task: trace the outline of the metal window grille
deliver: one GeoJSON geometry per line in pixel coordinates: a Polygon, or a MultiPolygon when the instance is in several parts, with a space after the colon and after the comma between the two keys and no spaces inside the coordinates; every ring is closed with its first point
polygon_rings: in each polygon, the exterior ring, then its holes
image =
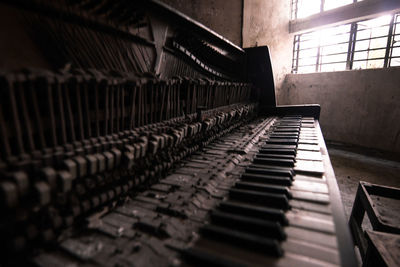
{"type": "Polygon", "coordinates": [[[303,73],[333,71],[374,68],[383,68],[395,66],[400,66],[400,14],[393,14],[369,20],[361,21],[297,35],[294,38],[292,69],[292,73],[303,73]]]}

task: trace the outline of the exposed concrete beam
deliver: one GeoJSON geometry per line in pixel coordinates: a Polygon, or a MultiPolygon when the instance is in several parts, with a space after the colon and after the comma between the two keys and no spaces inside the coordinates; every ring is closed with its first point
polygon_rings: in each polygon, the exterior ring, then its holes
{"type": "Polygon", "coordinates": [[[313,29],[329,26],[334,26],[340,24],[345,24],[360,20],[372,18],[378,15],[396,12],[400,12],[400,0],[365,0],[353,4],[322,12],[303,19],[292,20],[289,24],[289,33],[299,33],[313,29]]]}

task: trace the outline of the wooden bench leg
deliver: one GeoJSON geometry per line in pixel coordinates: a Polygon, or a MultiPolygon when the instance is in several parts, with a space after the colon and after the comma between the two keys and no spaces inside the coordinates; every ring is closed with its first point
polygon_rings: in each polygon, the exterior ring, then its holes
{"type": "Polygon", "coordinates": [[[365,209],[363,205],[363,203],[361,199],[361,194],[364,194],[363,193],[362,189],[360,184],[358,188],[353,206],[349,221],[349,225],[353,239],[355,243],[359,248],[362,259],[365,256],[367,247],[367,242],[364,236],[364,233],[361,226],[362,224],[365,213],[365,209]]]}

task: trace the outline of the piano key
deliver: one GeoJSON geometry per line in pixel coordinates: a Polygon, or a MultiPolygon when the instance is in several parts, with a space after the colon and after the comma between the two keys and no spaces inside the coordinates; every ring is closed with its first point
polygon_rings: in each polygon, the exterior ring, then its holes
{"type": "Polygon", "coordinates": [[[314,183],[321,183],[326,184],[326,180],[324,176],[319,176],[303,174],[296,174],[293,179],[295,180],[302,181],[306,181],[314,183]]]}
{"type": "MultiPolygon", "coordinates": [[[[260,165],[268,165],[285,166],[292,167],[295,165],[294,160],[286,159],[274,158],[266,157],[258,158],[260,157],[255,157],[253,160],[254,163],[260,165]]],[[[305,167],[301,168],[304,169],[304,168],[305,167]]]]}
{"type": "Polygon", "coordinates": [[[309,140],[299,139],[298,144],[302,144],[313,145],[318,145],[319,141],[318,143],[318,140],[309,140]]]}
{"type": "Polygon", "coordinates": [[[293,131],[300,130],[300,126],[293,126],[287,125],[281,124],[283,125],[278,125],[274,126],[276,125],[272,126],[274,127],[274,131],[287,130],[291,130],[293,131]]]}
{"type": "Polygon", "coordinates": [[[313,202],[323,204],[329,204],[329,195],[325,194],[310,192],[293,190],[291,192],[293,199],[298,200],[313,202]]]}
{"type": "Polygon", "coordinates": [[[285,216],[301,216],[314,218],[318,219],[332,223],[334,223],[332,214],[323,213],[312,211],[301,209],[297,209],[299,208],[291,207],[293,208],[285,212],[285,216]]]}
{"type": "MultiPolygon", "coordinates": [[[[235,264],[239,264],[243,262],[247,266],[271,266],[278,267],[276,266],[284,267],[282,266],[310,267],[319,266],[317,267],[326,266],[337,266],[325,261],[303,256],[294,252],[285,252],[283,257],[278,258],[267,254],[241,248],[238,246],[234,246],[226,242],[201,238],[197,244],[196,249],[210,254],[217,255],[229,260],[229,262],[234,262],[235,264]]],[[[285,244],[286,241],[282,243],[285,244]]]]}
{"type": "Polygon", "coordinates": [[[270,144],[266,144],[261,147],[261,150],[268,149],[283,149],[296,150],[296,145],[286,145],[270,144]]]}
{"type": "Polygon", "coordinates": [[[301,160],[309,160],[322,161],[322,156],[320,152],[307,151],[299,150],[298,150],[296,155],[296,159],[301,160]]]}
{"type": "Polygon", "coordinates": [[[286,236],[280,224],[276,222],[255,218],[234,214],[228,212],[216,211],[212,211],[210,216],[212,224],[220,226],[228,229],[237,230],[251,234],[256,234],[260,236],[280,240],[286,239],[286,236]]]}
{"type": "Polygon", "coordinates": [[[299,138],[299,136],[297,135],[290,135],[286,134],[284,135],[270,134],[269,137],[269,139],[277,140],[278,139],[293,139],[298,140],[299,138]]]}
{"type": "Polygon", "coordinates": [[[320,151],[320,147],[317,145],[301,144],[299,144],[297,148],[299,150],[310,151],[314,151],[318,152],[320,151]]]}
{"type": "Polygon", "coordinates": [[[292,197],[292,195],[287,187],[283,186],[271,185],[262,184],[258,183],[244,182],[238,182],[235,184],[235,188],[263,192],[275,193],[279,194],[283,194],[290,198],[292,197]]]}
{"type": "Polygon", "coordinates": [[[306,173],[318,175],[322,175],[324,173],[324,169],[323,162],[317,161],[311,161],[301,160],[297,160],[295,165],[294,169],[296,173],[306,173]]]}
{"type": "Polygon", "coordinates": [[[304,191],[317,193],[321,193],[328,194],[328,188],[326,184],[324,183],[316,182],[312,182],[304,180],[298,179],[296,178],[293,182],[291,187],[289,188],[292,190],[304,191]]]}
{"type": "Polygon", "coordinates": [[[270,136],[279,137],[292,136],[296,138],[298,138],[301,133],[300,131],[300,133],[297,131],[294,131],[290,132],[272,132],[268,135],[270,136]]]}
{"type": "Polygon", "coordinates": [[[288,198],[283,194],[265,193],[251,190],[233,189],[229,189],[229,195],[231,199],[237,200],[250,203],[255,203],[264,205],[270,207],[278,208],[286,210],[289,209],[289,205],[288,198]]]}
{"type": "Polygon", "coordinates": [[[223,211],[240,214],[257,218],[270,220],[278,222],[282,225],[287,225],[288,221],[284,211],[280,209],[271,208],[263,206],[232,201],[228,200],[229,201],[224,201],[219,204],[218,208],[223,211]]]}
{"type": "Polygon", "coordinates": [[[339,258],[338,251],[335,249],[314,244],[300,240],[292,238],[288,238],[286,241],[282,242],[282,247],[285,253],[292,253],[303,256],[320,260],[329,263],[336,265],[340,264],[339,258]]]}
{"type": "Polygon", "coordinates": [[[256,155],[256,158],[269,158],[286,159],[293,160],[293,161],[295,160],[295,156],[293,155],[276,154],[270,154],[258,153],[260,154],[256,155]]]}
{"type": "Polygon", "coordinates": [[[330,234],[334,235],[335,231],[334,224],[332,220],[327,220],[310,216],[308,216],[301,211],[297,212],[287,212],[286,216],[289,222],[289,226],[292,226],[301,228],[314,231],[330,234]]]}
{"type": "Polygon", "coordinates": [[[245,169],[246,174],[247,173],[262,174],[267,175],[282,176],[286,177],[291,178],[293,177],[294,173],[292,170],[288,169],[284,169],[268,168],[257,168],[249,167],[245,169]]]}
{"type": "Polygon", "coordinates": [[[277,128],[279,129],[275,129],[274,132],[275,133],[298,133],[300,129],[298,128],[277,128]]]}
{"type": "Polygon", "coordinates": [[[272,153],[276,154],[291,155],[295,155],[296,153],[296,149],[290,149],[272,148],[263,148],[259,150],[259,153],[260,155],[264,154],[268,154],[272,153]]]}
{"type": "Polygon", "coordinates": [[[247,264],[236,261],[223,256],[224,255],[214,253],[212,252],[207,252],[197,248],[187,248],[189,249],[184,249],[180,250],[180,251],[186,261],[187,261],[192,264],[199,265],[212,265],[224,267],[243,267],[247,266],[247,264]]]}
{"type": "Polygon", "coordinates": [[[318,232],[289,225],[289,226],[285,227],[285,232],[289,237],[301,240],[309,243],[323,246],[333,248],[337,248],[337,241],[336,236],[331,234],[320,232],[318,232]]]}
{"type": "Polygon", "coordinates": [[[325,214],[330,214],[332,213],[330,205],[325,205],[327,204],[322,205],[318,203],[308,202],[309,201],[304,201],[293,199],[292,198],[289,202],[289,204],[292,208],[293,209],[295,208],[301,210],[311,211],[320,213],[325,214]]]}
{"type": "Polygon", "coordinates": [[[297,139],[275,139],[271,138],[264,142],[267,144],[271,144],[288,145],[295,145],[299,142],[298,141],[297,139]]]}
{"type": "Polygon", "coordinates": [[[199,230],[205,236],[212,239],[218,239],[230,242],[230,244],[236,245],[240,247],[257,251],[267,254],[275,256],[282,256],[283,252],[278,241],[273,239],[265,238],[254,235],[232,230],[224,229],[226,228],[210,225],[206,225],[199,230]]]}
{"type": "Polygon", "coordinates": [[[241,179],[244,181],[255,182],[262,183],[279,185],[290,186],[292,183],[291,179],[286,177],[278,176],[267,175],[259,174],[245,173],[241,175],[241,179]]]}

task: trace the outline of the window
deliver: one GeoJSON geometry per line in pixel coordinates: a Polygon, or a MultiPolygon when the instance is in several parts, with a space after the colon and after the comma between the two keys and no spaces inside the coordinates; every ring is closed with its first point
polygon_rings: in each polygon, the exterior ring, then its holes
{"type": "Polygon", "coordinates": [[[319,30],[297,35],[294,38],[294,43],[292,69],[292,73],[302,73],[334,71],[357,69],[382,68],[394,66],[400,66],[400,14],[393,14],[372,19],[319,30]]]}
{"type": "Polygon", "coordinates": [[[303,18],[325,11],[333,9],[354,3],[364,1],[362,0],[292,0],[291,5],[291,16],[292,20],[297,19],[303,18]]]}

